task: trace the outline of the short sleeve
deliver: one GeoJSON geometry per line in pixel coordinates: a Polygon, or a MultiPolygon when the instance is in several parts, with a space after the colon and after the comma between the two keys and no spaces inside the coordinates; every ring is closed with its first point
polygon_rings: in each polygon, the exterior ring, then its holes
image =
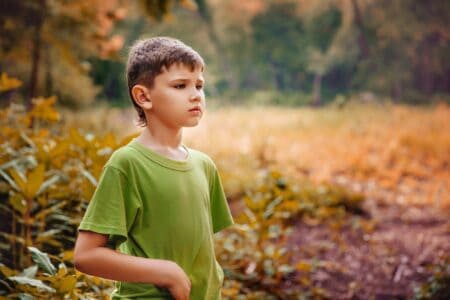
{"type": "Polygon", "coordinates": [[[85,214],[77,230],[86,230],[109,235],[110,241],[113,245],[117,245],[127,240],[129,231],[136,215],[138,207],[133,201],[133,197],[130,197],[130,193],[128,189],[127,180],[124,174],[117,168],[110,166],[106,166],[103,171],[96,189],[90,201],[85,214]]]}
{"type": "Polygon", "coordinates": [[[221,181],[220,176],[215,166],[212,173],[211,190],[210,198],[211,200],[211,209],[213,228],[214,233],[218,232],[223,229],[234,224],[234,221],[230,211],[224,191],[222,185],[221,181]]]}

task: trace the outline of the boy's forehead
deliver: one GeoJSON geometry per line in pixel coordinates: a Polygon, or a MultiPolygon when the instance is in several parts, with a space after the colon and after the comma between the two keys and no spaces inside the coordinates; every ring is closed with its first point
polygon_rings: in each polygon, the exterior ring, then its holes
{"type": "Polygon", "coordinates": [[[172,80],[182,78],[190,78],[194,77],[196,78],[203,79],[203,69],[201,66],[197,66],[193,69],[191,66],[180,63],[176,63],[174,64],[173,64],[167,68],[163,68],[161,75],[165,75],[163,76],[166,77],[170,80],[172,80]]]}

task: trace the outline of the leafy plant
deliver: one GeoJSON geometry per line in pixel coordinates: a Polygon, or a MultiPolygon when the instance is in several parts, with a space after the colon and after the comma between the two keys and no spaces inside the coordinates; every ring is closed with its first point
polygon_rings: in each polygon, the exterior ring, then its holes
{"type": "MultiPolygon", "coordinates": [[[[73,249],[76,229],[97,183],[102,167],[114,149],[128,142],[130,137],[118,142],[112,134],[98,136],[65,126],[62,121],[59,112],[55,109],[56,97],[33,99],[33,105],[29,111],[19,105],[14,104],[0,111],[0,200],[2,221],[0,225],[0,249],[2,282],[0,294],[26,299],[34,297],[40,298],[49,295],[53,298],[89,298],[88,296],[78,297],[76,293],[84,294],[91,292],[94,299],[105,293],[103,289],[109,288],[111,284],[98,278],[86,276],[73,269],[73,249]],[[50,259],[58,261],[58,269],[53,265],[50,259]],[[33,260],[37,265],[32,265],[33,260]]],[[[8,87],[13,90],[17,84],[8,87]]]]}
{"type": "Polygon", "coordinates": [[[363,211],[359,208],[364,198],[358,194],[351,194],[339,188],[330,186],[321,186],[317,187],[302,185],[294,185],[276,171],[266,171],[262,176],[254,188],[248,190],[243,198],[245,205],[241,214],[235,218],[238,225],[226,232],[218,234],[217,245],[218,256],[224,266],[226,278],[224,286],[224,295],[230,299],[245,295],[248,299],[284,299],[288,297],[307,297],[317,299],[327,298],[326,291],[312,286],[307,277],[315,268],[314,263],[304,261],[292,262],[291,254],[287,249],[286,241],[292,230],[292,226],[297,220],[302,219],[307,223],[314,223],[327,222],[331,224],[339,223],[347,212],[363,211]]]}
{"type": "Polygon", "coordinates": [[[439,300],[450,299],[450,257],[447,256],[446,258],[442,258],[438,264],[435,264],[428,267],[432,269],[433,273],[424,284],[419,287],[415,288],[414,293],[414,300],[439,300]]]}

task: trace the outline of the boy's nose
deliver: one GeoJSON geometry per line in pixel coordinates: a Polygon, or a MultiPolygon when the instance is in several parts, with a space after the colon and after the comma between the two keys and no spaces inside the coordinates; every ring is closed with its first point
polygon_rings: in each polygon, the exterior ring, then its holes
{"type": "Polygon", "coordinates": [[[192,96],[191,94],[190,100],[193,101],[200,101],[202,97],[201,92],[195,92],[192,96]]]}

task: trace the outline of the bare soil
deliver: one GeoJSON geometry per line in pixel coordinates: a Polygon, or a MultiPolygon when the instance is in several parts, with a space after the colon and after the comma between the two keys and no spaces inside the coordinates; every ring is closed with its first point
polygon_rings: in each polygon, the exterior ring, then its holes
{"type": "Polygon", "coordinates": [[[431,272],[427,266],[437,263],[439,257],[450,254],[450,215],[448,211],[439,211],[432,208],[413,206],[401,206],[397,204],[386,204],[375,199],[366,199],[364,204],[365,216],[350,216],[345,225],[338,230],[325,224],[311,225],[299,220],[296,224],[288,243],[292,254],[292,263],[314,259],[325,263],[320,264],[318,268],[312,272],[312,285],[323,288],[331,299],[412,299],[414,292],[414,287],[418,287],[427,280],[431,272]],[[372,232],[368,233],[357,226],[362,221],[371,221],[375,223],[372,232]]]}

